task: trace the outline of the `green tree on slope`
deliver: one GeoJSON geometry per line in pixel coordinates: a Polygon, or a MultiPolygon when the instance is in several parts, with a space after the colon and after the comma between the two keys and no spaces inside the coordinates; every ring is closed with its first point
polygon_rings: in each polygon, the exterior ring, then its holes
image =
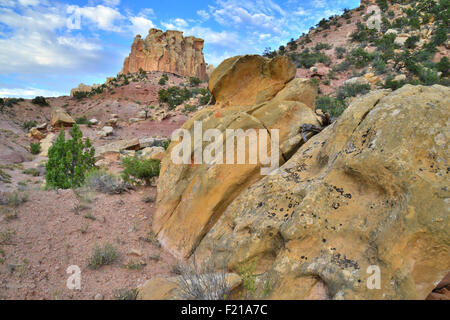
{"type": "Polygon", "coordinates": [[[88,171],[94,167],[94,157],[95,151],[89,139],[83,140],[82,133],[77,124],[74,125],[70,132],[71,139],[65,141],[65,133],[62,128],[53,146],[49,148],[48,153],[49,159],[46,166],[46,185],[50,188],[59,188],[66,189],[79,187],[84,183],[85,177],[88,171]]]}

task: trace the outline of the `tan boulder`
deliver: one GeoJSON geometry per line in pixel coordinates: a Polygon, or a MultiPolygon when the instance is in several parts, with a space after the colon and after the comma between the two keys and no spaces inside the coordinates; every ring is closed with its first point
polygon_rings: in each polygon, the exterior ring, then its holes
{"type": "Polygon", "coordinates": [[[95,151],[95,160],[99,160],[104,156],[108,154],[119,154],[121,150],[138,150],[140,145],[139,144],[139,140],[137,137],[136,139],[126,140],[119,140],[103,146],[97,147],[95,151]]]}
{"type": "MultiPolygon", "coordinates": [[[[228,60],[224,61],[225,66],[219,65],[215,70],[210,81],[210,88],[218,87],[212,93],[222,95],[217,105],[205,108],[197,112],[181,127],[193,134],[195,121],[201,121],[203,130],[218,129],[225,142],[227,129],[253,129],[267,132],[272,129],[278,129],[280,146],[278,162],[283,163],[303,142],[300,133],[301,124],[320,125],[313,110],[317,87],[312,80],[296,79],[284,84],[290,78],[279,74],[288,70],[295,70],[293,64],[286,59],[275,58],[271,60],[255,56],[230,58],[237,64],[232,68],[228,60]],[[229,80],[236,89],[240,85],[243,90],[251,90],[249,94],[235,92],[225,85],[229,80]],[[239,80],[239,76],[244,74],[239,68],[247,71],[246,78],[239,80]],[[254,89],[260,89],[266,93],[255,95],[254,89]],[[244,106],[253,101],[263,101],[259,104],[244,106]],[[267,70],[261,77],[261,68],[267,70]],[[228,107],[223,108],[225,100],[228,107]],[[218,77],[216,71],[223,76],[218,77]],[[271,74],[275,80],[269,79],[271,74]],[[223,94],[231,94],[230,98],[223,94]],[[235,106],[232,102],[240,103],[235,106]]],[[[229,164],[211,163],[174,165],[170,154],[176,143],[173,141],[162,161],[158,190],[157,209],[154,216],[153,229],[162,245],[179,257],[188,257],[196,245],[235,197],[253,183],[261,178],[261,162],[249,163],[249,145],[245,148],[245,164],[229,164]]],[[[203,150],[209,143],[203,142],[203,150]]],[[[268,142],[268,154],[272,153],[268,142]]],[[[261,132],[256,131],[257,139],[261,132]]],[[[195,151],[191,145],[191,154],[195,151]]]]}
{"type": "Polygon", "coordinates": [[[51,133],[49,133],[45,138],[40,141],[41,149],[41,153],[38,155],[42,156],[47,157],[49,148],[53,145],[53,140],[55,136],[55,134],[51,133]]]}
{"type": "Polygon", "coordinates": [[[278,56],[272,59],[268,59],[257,55],[235,56],[222,62],[212,73],[209,82],[209,89],[216,99],[217,105],[230,106],[244,106],[253,105],[267,101],[274,97],[287,83],[295,77],[296,71],[295,65],[290,62],[289,58],[282,56],[278,56]]]}
{"type": "Polygon", "coordinates": [[[71,116],[64,110],[61,108],[56,107],[51,109],[51,118],[50,123],[52,127],[58,128],[62,126],[69,127],[67,126],[71,126],[76,123],[75,122],[71,116]]]}
{"type": "Polygon", "coordinates": [[[143,159],[147,159],[160,160],[164,157],[165,153],[165,149],[163,147],[159,147],[155,146],[153,147],[149,147],[145,148],[140,151],[140,157],[143,159]]]}
{"type": "Polygon", "coordinates": [[[30,136],[36,139],[40,140],[44,139],[46,135],[40,131],[36,128],[31,128],[29,131],[30,136]]]}
{"type": "MultiPolygon", "coordinates": [[[[268,298],[277,299],[425,299],[450,270],[450,247],[448,169],[450,131],[448,129],[450,88],[438,85],[429,87],[406,85],[395,91],[379,90],[355,99],[338,120],[304,144],[281,168],[282,174],[265,177],[244,190],[234,199],[201,240],[194,253],[198,260],[211,259],[235,271],[246,261],[256,261],[257,287],[256,296],[262,296],[265,282],[270,280],[273,289],[268,298]],[[379,267],[379,288],[375,279],[379,267]]],[[[187,228],[179,232],[190,232],[187,228]]]]}

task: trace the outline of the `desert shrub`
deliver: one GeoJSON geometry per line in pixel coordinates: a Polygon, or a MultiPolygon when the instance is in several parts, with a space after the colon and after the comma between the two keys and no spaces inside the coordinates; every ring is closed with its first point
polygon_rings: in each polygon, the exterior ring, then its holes
{"type": "Polygon", "coordinates": [[[435,30],[432,40],[433,42],[436,46],[442,45],[447,39],[447,33],[448,31],[446,26],[442,25],[435,30]]]}
{"type": "Polygon", "coordinates": [[[345,109],[346,108],[345,104],[341,100],[325,95],[320,95],[316,100],[316,109],[320,109],[324,112],[327,112],[332,117],[336,117],[340,116],[345,109]]]}
{"type": "Polygon", "coordinates": [[[288,45],[289,50],[295,51],[298,47],[297,43],[292,37],[289,43],[288,41],[287,47],[288,45]]]}
{"type": "Polygon", "coordinates": [[[309,49],[308,48],[299,53],[292,53],[288,54],[289,58],[295,63],[298,68],[310,68],[316,64],[318,62],[324,63],[325,65],[329,65],[331,61],[331,60],[328,56],[321,52],[319,52],[311,53],[309,49]]]}
{"type": "Polygon", "coordinates": [[[146,185],[150,185],[153,178],[159,176],[160,164],[160,160],[146,159],[140,159],[136,156],[134,157],[127,157],[122,160],[122,165],[124,169],[122,172],[122,177],[125,182],[130,183],[136,185],[140,185],[144,182],[146,185]]]}
{"type": "Polygon", "coordinates": [[[327,43],[317,43],[315,47],[314,46],[314,51],[318,52],[319,51],[324,50],[328,50],[332,48],[332,45],[331,45],[327,43]]]}
{"type": "Polygon", "coordinates": [[[184,108],[184,111],[187,112],[193,112],[197,110],[197,107],[193,105],[186,104],[184,108]]]}
{"type": "Polygon", "coordinates": [[[87,120],[86,116],[81,116],[83,117],[76,118],[75,122],[78,124],[81,124],[85,125],[89,124],[88,119],[87,120]]]}
{"type": "Polygon", "coordinates": [[[167,150],[170,144],[171,140],[169,138],[168,140],[164,140],[163,143],[163,147],[166,151],[167,150]]]}
{"type": "Polygon", "coordinates": [[[192,266],[178,266],[180,277],[179,283],[180,287],[180,298],[184,300],[225,300],[229,298],[230,290],[227,283],[226,270],[223,269],[217,270],[211,264],[201,268],[197,266],[194,256],[194,261],[192,266]]]}
{"type": "Polygon", "coordinates": [[[342,62],[334,66],[333,69],[336,72],[341,72],[349,69],[352,65],[352,61],[351,61],[347,59],[342,62]]]}
{"type": "Polygon", "coordinates": [[[80,100],[84,98],[88,97],[88,92],[81,91],[77,91],[73,93],[73,98],[76,98],[74,99],[80,100]]]}
{"type": "Polygon", "coordinates": [[[22,128],[27,131],[31,129],[32,128],[37,126],[37,122],[33,120],[29,121],[27,121],[22,124],[22,128]]]}
{"type": "Polygon", "coordinates": [[[261,54],[265,57],[268,58],[272,58],[276,56],[277,54],[276,50],[272,51],[270,47],[266,47],[263,53],[261,54]]]}
{"type": "Polygon", "coordinates": [[[366,84],[354,83],[352,84],[346,84],[338,88],[336,93],[337,97],[339,100],[343,100],[348,97],[353,97],[358,95],[359,94],[364,94],[370,91],[370,84],[366,84]]]}
{"type": "Polygon", "coordinates": [[[438,73],[434,70],[428,68],[422,67],[421,67],[419,71],[419,78],[422,82],[423,84],[427,85],[431,85],[439,83],[439,77],[438,73]]]}
{"type": "MultiPolygon", "coordinates": [[[[7,184],[11,183],[11,174],[10,176],[7,172],[3,171],[0,167],[0,181],[4,183],[9,183],[7,184]]],[[[0,199],[1,200],[1,197],[0,199]]],[[[1,201],[0,202],[1,204],[1,201]]]]}
{"type": "Polygon", "coordinates": [[[46,181],[47,187],[54,188],[60,188],[64,189],[80,187],[84,183],[86,174],[94,167],[94,158],[95,150],[88,138],[83,141],[82,137],[82,133],[77,124],[74,125],[70,132],[72,139],[65,141],[65,133],[62,128],[54,144],[49,149],[48,153],[49,159],[46,165],[46,181]]]}
{"type": "Polygon", "coordinates": [[[376,0],[376,3],[382,11],[384,11],[388,10],[388,4],[387,0],[376,0]]]}
{"type": "Polygon", "coordinates": [[[362,48],[355,48],[357,49],[353,49],[347,59],[351,61],[356,67],[361,68],[365,66],[369,63],[374,59],[374,55],[367,52],[362,48]]]}
{"type": "Polygon", "coordinates": [[[443,73],[443,76],[447,76],[449,73],[450,65],[450,61],[448,57],[445,56],[441,58],[441,59],[436,65],[437,70],[443,73]]]}
{"type": "Polygon", "coordinates": [[[352,42],[356,42],[373,41],[377,39],[376,33],[377,33],[376,29],[372,29],[368,28],[364,23],[363,25],[360,21],[357,24],[357,29],[351,34],[350,38],[352,42]]]}
{"type": "Polygon", "coordinates": [[[48,103],[45,98],[41,96],[38,96],[31,100],[33,101],[30,101],[34,104],[42,106],[48,106],[48,103]]]}
{"type": "Polygon", "coordinates": [[[102,170],[92,170],[87,176],[84,185],[88,188],[100,192],[110,194],[121,194],[130,190],[133,187],[121,179],[113,174],[107,172],[102,170]]]}
{"type": "Polygon", "coordinates": [[[160,85],[165,85],[168,80],[168,76],[167,74],[163,74],[158,83],[160,85]]]}
{"type": "Polygon", "coordinates": [[[35,155],[40,153],[41,151],[41,145],[38,141],[37,143],[30,143],[30,152],[35,155]]]}
{"type": "Polygon", "coordinates": [[[132,288],[134,289],[120,289],[116,290],[114,296],[115,300],[136,300],[138,292],[136,288],[132,288]]]}
{"type": "Polygon", "coordinates": [[[255,271],[256,267],[256,260],[252,261],[247,261],[243,263],[239,266],[239,273],[242,279],[242,284],[245,290],[246,290],[247,296],[249,295],[253,296],[255,294],[256,290],[256,275],[255,271]]]}
{"type": "Polygon", "coordinates": [[[389,89],[396,90],[402,87],[406,82],[407,81],[396,81],[392,79],[395,79],[391,76],[388,76],[385,81],[384,85],[383,86],[384,88],[389,89]]]}
{"type": "Polygon", "coordinates": [[[40,175],[40,171],[38,169],[34,168],[30,168],[23,170],[22,173],[36,177],[40,175]]]}
{"type": "Polygon", "coordinates": [[[4,105],[5,102],[3,98],[0,98],[0,105],[4,105]]]}
{"type": "Polygon", "coordinates": [[[394,28],[401,29],[409,23],[409,22],[408,18],[404,17],[398,17],[400,18],[395,19],[393,23],[392,22],[392,27],[394,28]]]}
{"type": "Polygon", "coordinates": [[[19,207],[19,206],[28,201],[28,194],[17,191],[14,191],[14,192],[2,194],[2,199],[0,202],[0,204],[5,204],[15,208],[19,207]]]}
{"type": "Polygon", "coordinates": [[[417,45],[416,44],[419,40],[419,36],[412,36],[408,37],[405,43],[405,46],[410,49],[414,49],[417,45]]]}
{"type": "Polygon", "coordinates": [[[316,26],[316,27],[324,29],[329,29],[330,27],[330,23],[327,19],[323,18],[323,19],[319,21],[319,22],[316,26]]]}
{"type": "Polygon", "coordinates": [[[189,83],[191,87],[195,87],[199,85],[201,82],[202,81],[198,78],[194,77],[190,77],[189,82],[189,83]]]}
{"type": "Polygon", "coordinates": [[[384,60],[379,57],[373,61],[373,66],[375,69],[377,74],[381,74],[385,73],[386,69],[386,64],[384,60]]]}
{"type": "Polygon", "coordinates": [[[191,93],[186,87],[182,88],[175,86],[174,86],[167,89],[162,89],[158,91],[159,102],[162,103],[167,103],[168,105],[169,110],[171,110],[185,101],[191,97],[191,93]]]}
{"type": "Polygon", "coordinates": [[[199,101],[201,105],[205,105],[209,103],[211,100],[212,96],[210,92],[207,88],[200,88],[199,93],[201,95],[199,99],[199,101]]]}
{"type": "Polygon", "coordinates": [[[344,54],[346,53],[346,49],[344,47],[340,46],[335,48],[335,53],[337,58],[340,59],[344,58],[344,54]]]}
{"type": "Polygon", "coordinates": [[[94,252],[91,258],[89,259],[88,266],[93,269],[97,269],[104,265],[109,265],[113,263],[119,258],[119,254],[117,250],[112,245],[107,243],[102,247],[104,248],[97,246],[95,247],[94,252]]]}

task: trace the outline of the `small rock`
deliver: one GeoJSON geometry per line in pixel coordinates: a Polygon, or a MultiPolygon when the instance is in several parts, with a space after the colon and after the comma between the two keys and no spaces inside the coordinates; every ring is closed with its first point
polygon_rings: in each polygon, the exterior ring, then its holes
{"type": "Polygon", "coordinates": [[[140,250],[136,249],[131,249],[128,253],[128,255],[133,255],[141,257],[142,256],[142,252],[140,250]]]}
{"type": "Polygon", "coordinates": [[[90,119],[89,122],[91,125],[97,125],[99,121],[97,119],[93,118],[94,119],[90,119]]]}
{"type": "Polygon", "coordinates": [[[104,296],[101,294],[99,293],[94,296],[94,300],[104,300],[104,296]]]}

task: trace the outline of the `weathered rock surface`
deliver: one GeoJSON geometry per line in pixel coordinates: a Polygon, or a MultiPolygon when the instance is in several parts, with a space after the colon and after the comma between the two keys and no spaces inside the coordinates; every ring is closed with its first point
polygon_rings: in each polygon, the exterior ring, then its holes
{"type": "Polygon", "coordinates": [[[50,123],[52,127],[56,127],[58,128],[62,126],[71,126],[76,123],[73,119],[64,109],[55,107],[56,108],[52,108],[51,113],[51,119],[50,123]]]}
{"type": "Polygon", "coordinates": [[[125,59],[122,73],[133,73],[137,72],[141,69],[145,71],[158,71],[174,73],[183,76],[196,77],[202,80],[207,80],[206,68],[206,64],[204,60],[203,50],[204,40],[190,36],[183,38],[183,32],[169,30],[165,32],[157,29],[151,29],[145,39],[142,39],[140,35],[136,36],[133,42],[130,55],[125,59]]]}
{"type": "MultiPolygon", "coordinates": [[[[243,56],[228,59],[215,69],[210,79],[209,86],[217,101],[216,105],[200,110],[181,127],[193,135],[194,121],[201,121],[204,131],[213,127],[221,132],[224,139],[225,129],[260,129],[264,132],[271,129],[279,129],[280,153],[279,162],[283,163],[303,142],[300,135],[300,125],[305,124],[320,125],[313,110],[317,88],[313,81],[302,79],[291,80],[295,74],[295,67],[286,57],[267,59],[257,56],[243,56]],[[238,87],[251,93],[241,93],[238,87]]],[[[243,165],[235,165],[215,163],[189,164],[174,165],[171,159],[171,151],[176,143],[172,143],[162,162],[158,190],[157,208],[153,222],[153,228],[160,242],[173,253],[180,257],[188,257],[235,197],[253,183],[261,178],[261,163],[250,164],[248,160],[243,165]]],[[[250,155],[246,147],[246,160],[250,155]]],[[[203,142],[203,148],[210,143],[203,142]]],[[[195,151],[191,145],[191,154],[195,151]]],[[[268,153],[271,153],[269,142],[268,153]]]]}
{"type": "Polygon", "coordinates": [[[91,86],[90,85],[86,85],[82,83],[81,82],[78,86],[78,87],[71,89],[70,94],[71,98],[72,97],[77,93],[79,92],[82,93],[89,93],[93,90],[101,86],[99,84],[95,84],[91,86]]]}
{"type": "Polygon", "coordinates": [[[261,56],[255,55],[248,55],[244,56],[238,56],[227,59],[220,64],[212,73],[209,82],[209,89],[214,96],[218,105],[229,106],[244,106],[253,105],[265,102],[272,98],[291,80],[295,77],[296,69],[294,65],[286,62],[287,57],[277,57],[269,61],[261,56]]]}
{"type": "MultiPolygon", "coordinates": [[[[378,90],[356,99],[337,121],[303,145],[281,168],[282,174],[265,177],[242,190],[237,198],[233,200],[199,243],[195,253],[197,259],[210,259],[227,266],[230,271],[236,270],[240,264],[254,259],[257,263],[258,284],[271,280],[273,290],[268,298],[298,299],[319,298],[346,299],[425,299],[450,270],[449,197],[449,121],[450,89],[439,85],[428,87],[407,85],[395,91],[378,90]],[[377,266],[380,270],[380,289],[369,289],[367,285],[373,272],[367,273],[368,266],[377,266]]],[[[190,228],[180,229],[187,239],[190,228]]],[[[192,220],[196,219],[196,213],[186,212],[192,220]]],[[[182,205],[189,206],[193,198],[182,205]]]]}

